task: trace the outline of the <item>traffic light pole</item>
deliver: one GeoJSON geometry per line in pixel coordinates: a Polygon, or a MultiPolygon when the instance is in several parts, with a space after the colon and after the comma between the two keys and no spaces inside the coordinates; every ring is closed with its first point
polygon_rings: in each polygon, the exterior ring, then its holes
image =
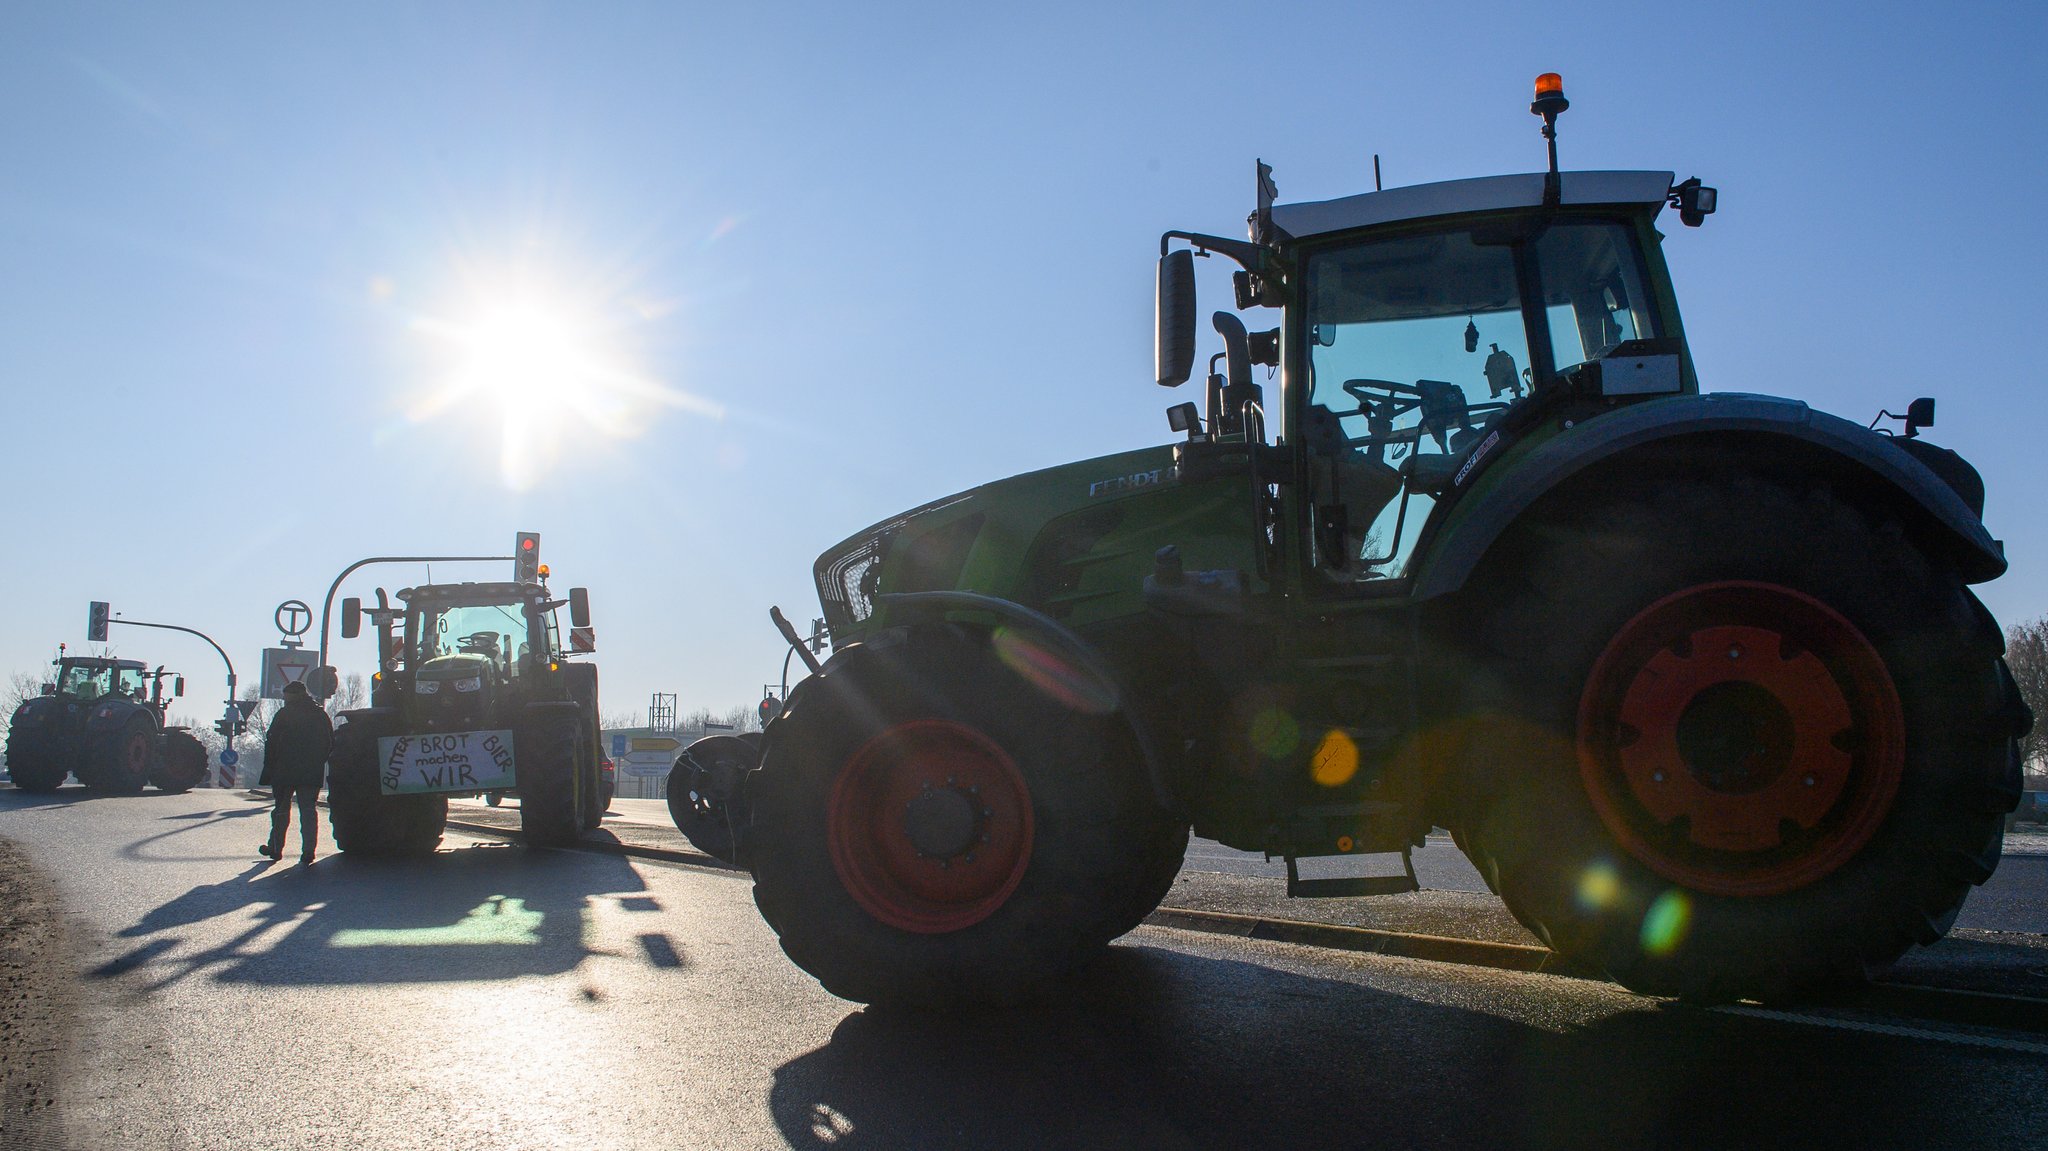
{"type": "Polygon", "coordinates": [[[227,676],[228,702],[233,705],[237,683],[237,678],[230,659],[224,649],[208,635],[195,629],[183,626],[123,619],[116,615],[109,623],[182,632],[197,637],[205,641],[220,655],[226,668],[227,676]]]}
{"type": "Polygon", "coordinates": [[[347,577],[363,567],[381,563],[409,563],[502,562],[519,558],[509,555],[490,556],[374,556],[358,560],[342,570],[332,583],[323,602],[320,625],[319,668],[328,667],[328,645],[331,610],[336,593],[347,577]]]}

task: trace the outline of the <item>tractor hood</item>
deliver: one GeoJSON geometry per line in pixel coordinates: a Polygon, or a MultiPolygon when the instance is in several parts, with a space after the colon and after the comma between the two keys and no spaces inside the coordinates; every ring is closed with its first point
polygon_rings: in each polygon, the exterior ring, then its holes
{"type": "Polygon", "coordinates": [[[466,679],[481,676],[488,680],[496,673],[496,666],[488,656],[474,653],[459,653],[434,657],[420,666],[415,677],[417,681],[445,681],[466,679]]]}
{"type": "Polygon", "coordinates": [[[995,481],[919,507],[865,529],[823,553],[813,567],[821,604],[836,647],[852,641],[867,626],[878,594],[942,590],[968,590],[1028,604],[1045,599],[1045,590],[1035,586],[1034,551],[1054,523],[1176,484],[1171,446],[1158,446],[1076,462],[995,481]]]}

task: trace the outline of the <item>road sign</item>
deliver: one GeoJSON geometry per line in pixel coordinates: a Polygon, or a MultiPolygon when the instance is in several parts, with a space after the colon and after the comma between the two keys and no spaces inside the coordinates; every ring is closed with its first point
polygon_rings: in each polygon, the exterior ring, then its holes
{"type": "Polygon", "coordinates": [[[665,776],[671,769],[681,745],[677,738],[666,736],[631,737],[623,754],[615,753],[613,757],[618,770],[627,775],[636,777],[665,776]]]}
{"type": "Polygon", "coordinates": [[[239,758],[238,752],[233,747],[224,747],[219,754],[219,760],[222,767],[233,768],[238,764],[239,758]]]}
{"type": "Polygon", "coordinates": [[[621,757],[626,754],[628,737],[623,734],[613,734],[612,739],[612,757],[621,757]]]}
{"type": "Polygon", "coordinates": [[[312,613],[310,607],[302,601],[293,599],[282,602],[274,611],[274,621],[282,635],[295,638],[306,633],[309,629],[312,621],[312,613]]]}
{"type": "Polygon", "coordinates": [[[265,699],[282,700],[285,685],[294,682],[306,682],[306,677],[318,663],[317,654],[302,648],[264,648],[260,696],[265,699]]]}

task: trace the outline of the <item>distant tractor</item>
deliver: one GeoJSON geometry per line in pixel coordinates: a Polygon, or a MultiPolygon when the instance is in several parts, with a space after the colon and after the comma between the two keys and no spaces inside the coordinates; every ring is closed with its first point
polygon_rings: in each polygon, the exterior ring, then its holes
{"type": "MultiPolygon", "coordinates": [[[[2017,741],[2032,721],[2003,660],[2000,627],[1968,587],[2005,572],[2004,551],[1983,524],[1985,487],[1967,461],[1918,437],[1934,402],[1914,401],[1895,435],[1766,395],[1704,391],[1663,254],[1662,212],[1695,226],[1715,207],[1714,189],[1657,171],[1557,171],[1553,130],[1563,87],[1546,73],[1533,106],[1552,142],[1550,171],[1450,181],[1282,206],[1262,164],[1247,239],[1166,232],[1157,277],[1157,383],[1185,383],[1196,356],[1194,255],[1232,260],[1236,311],[1219,311],[1205,400],[1170,409],[1179,441],[999,480],[893,516],[825,551],[814,572],[834,651],[767,726],[760,765],[721,797],[719,770],[698,772],[786,954],[839,996],[864,1001],[1011,1000],[1074,968],[1144,919],[1169,889],[1193,832],[1286,860],[1289,895],[1364,895],[1415,890],[1408,852],[1444,825],[1512,912],[1546,945],[1639,991],[1697,999],[1780,998],[1846,985],[1948,930],[1967,892],[1999,863],[2003,817],[2021,796],[2017,741]],[[1332,857],[1399,853],[1401,873],[1372,875],[1332,857]],[[1253,309],[1276,309],[1277,323],[1247,330],[1253,309]]],[[[1762,360],[1738,376],[1745,391],[1773,381],[1762,360]]]]}
{"type": "Polygon", "coordinates": [[[380,670],[373,679],[370,708],[344,712],[330,760],[329,795],[333,833],[341,850],[367,856],[430,853],[441,840],[449,796],[481,796],[517,789],[526,843],[540,847],[568,843],[598,825],[606,804],[600,747],[597,667],[571,658],[588,652],[589,607],[586,590],[575,587],[566,599],[551,598],[544,566],[530,582],[430,584],[397,592],[403,606],[366,609],[353,597],[343,603],[342,636],[357,637],[365,614],[376,624],[380,670]],[[564,644],[556,613],[566,605],[580,646],[564,644]]]}
{"type": "Polygon", "coordinates": [[[45,685],[41,696],[24,701],[12,715],[5,757],[14,785],[30,792],[52,792],[71,775],[88,787],[112,794],[136,794],[149,785],[166,792],[184,792],[204,781],[208,773],[205,747],[183,728],[165,726],[169,700],[183,695],[183,677],[133,660],[65,656],[56,661],[57,679],[45,685]],[[169,698],[164,691],[166,677],[172,679],[169,698]]]}

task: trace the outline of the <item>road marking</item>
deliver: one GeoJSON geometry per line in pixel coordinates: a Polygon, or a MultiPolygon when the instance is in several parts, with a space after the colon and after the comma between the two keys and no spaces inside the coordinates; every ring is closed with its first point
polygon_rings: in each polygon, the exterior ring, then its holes
{"type": "Polygon", "coordinates": [[[1839,1018],[1740,1005],[1729,1005],[1709,1009],[1718,1013],[1908,1038],[1924,1039],[1963,1045],[2036,1054],[2048,1054],[2048,1044],[1993,1036],[1839,1018]]]}

